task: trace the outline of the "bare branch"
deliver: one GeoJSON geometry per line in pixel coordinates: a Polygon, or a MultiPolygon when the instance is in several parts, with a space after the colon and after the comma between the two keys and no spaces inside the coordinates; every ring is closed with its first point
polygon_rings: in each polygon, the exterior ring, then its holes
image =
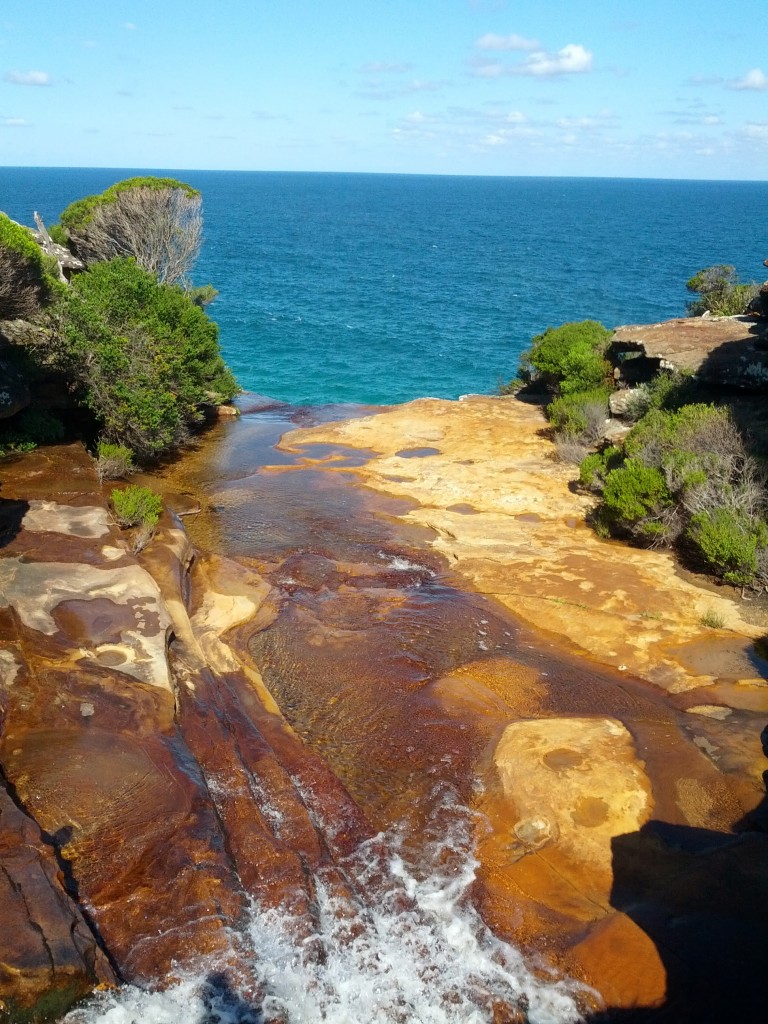
{"type": "Polygon", "coordinates": [[[182,280],[192,267],[199,253],[202,236],[201,196],[179,189],[171,188],[157,189],[138,187],[122,191],[114,201],[98,207],[89,223],[71,234],[71,240],[78,254],[88,263],[128,256],[134,257],[139,266],[156,275],[160,283],[174,283],[182,280]]]}

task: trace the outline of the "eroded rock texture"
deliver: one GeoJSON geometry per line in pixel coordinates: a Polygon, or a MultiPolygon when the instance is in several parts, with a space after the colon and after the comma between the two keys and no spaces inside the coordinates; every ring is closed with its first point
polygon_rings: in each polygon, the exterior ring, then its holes
{"type": "Polygon", "coordinates": [[[236,595],[209,591],[202,603],[199,634],[187,613],[189,547],[182,529],[169,518],[140,560],[130,552],[130,538],[113,525],[87,455],[78,445],[39,451],[4,474],[2,500],[5,527],[0,572],[0,762],[7,783],[0,824],[0,882],[7,887],[8,926],[0,940],[0,998],[42,1014],[54,994],[62,1007],[97,984],[125,980],[156,983],[173,977],[178,961],[216,955],[242,978],[249,968],[237,960],[230,932],[243,918],[251,892],[305,912],[311,929],[311,867],[330,860],[328,846],[304,804],[314,792],[333,809],[333,843],[338,850],[370,831],[330,772],[305,752],[281,718],[259,702],[257,672],[250,678],[217,636],[255,613],[266,589],[244,583],[236,595]]]}
{"type": "MultiPolygon", "coordinates": [[[[179,520],[167,514],[156,536],[138,555],[112,522],[87,456],[76,446],[48,449],[5,467],[0,500],[0,762],[8,785],[0,794],[0,865],[18,940],[0,938],[0,997],[41,1014],[52,992],[61,1006],[101,982],[166,983],[185,961],[204,959],[255,992],[246,940],[251,898],[291,921],[301,949],[322,960],[318,904],[330,898],[351,941],[392,886],[393,849],[373,834],[407,823],[406,851],[439,850],[438,870],[462,875],[472,843],[457,849],[443,807],[460,808],[479,860],[471,897],[497,935],[594,988],[616,1021],[760,1020],[768,898],[760,734],[768,709],[764,673],[752,642],[761,632],[731,598],[680,578],[670,557],[599,540],[581,524],[586,500],[568,489],[568,469],[550,460],[540,411],[509,400],[476,397],[460,403],[424,401],[342,425],[327,425],[289,437],[293,454],[263,445],[264,470],[253,464],[259,420],[218,423],[194,473],[177,469],[160,479],[182,511],[202,507],[195,529],[210,550],[194,554],[179,520]],[[382,855],[354,874],[355,853],[380,843],[382,855]],[[716,610],[729,628],[706,631],[699,619],[716,610]]],[[[493,1019],[523,1020],[523,1009],[498,1006],[493,1019]]],[[[412,914],[410,889],[401,886],[395,911],[412,914]]]]}
{"type": "Polygon", "coordinates": [[[648,379],[661,369],[687,370],[694,373],[703,381],[762,392],[768,391],[768,355],[765,324],[751,316],[714,318],[704,317],[680,318],[655,324],[618,327],[612,338],[609,353],[615,356],[630,354],[635,357],[620,363],[622,377],[629,382],[648,379]]]}

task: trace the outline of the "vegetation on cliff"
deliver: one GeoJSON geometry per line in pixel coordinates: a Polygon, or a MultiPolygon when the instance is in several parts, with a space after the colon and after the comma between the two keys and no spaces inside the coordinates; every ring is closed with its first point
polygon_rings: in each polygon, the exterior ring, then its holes
{"type": "Polygon", "coordinates": [[[511,393],[523,387],[544,392],[548,398],[545,410],[557,433],[560,443],[565,446],[574,446],[580,458],[585,454],[589,446],[601,437],[608,412],[608,400],[612,386],[611,367],[604,356],[612,333],[596,320],[566,323],[556,328],[549,327],[541,334],[534,337],[530,348],[521,354],[518,379],[501,388],[501,393],[511,393]]]}
{"type": "Polygon", "coordinates": [[[701,270],[687,282],[686,288],[699,297],[688,303],[687,309],[690,316],[699,316],[707,313],[714,316],[731,316],[743,314],[751,302],[760,293],[757,284],[740,282],[734,267],[729,265],[715,265],[701,270]]]}
{"type": "Polygon", "coordinates": [[[33,317],[56,295],[59,287],[51,263],[34,240],[32,232],[12,220],[0,211],[0,319],[15,319],[33,317]]]}
{"type": "MultiPolygon", "coordinates": [[[[133,178],[114,186],[103,194],[75,202],[62,213],[62,229],[89,266],[86,272],[75,276],[68,288],[53,279],[32,233],[0,215],[0,320],[32,319],[34,325],[17,337],[33,363],[33,372],[55,377],[64,384],[103,442],[124,447],[140,461],[151,460],[184,444],[203,420],[205,407],[227,402],[238,392],[237,384],[220,356],[217,327],[202,309],[216,293],[212,288],[195,289],[176,284],[188,271],[200,245],[200,194],[175,179],[133,178]]],[[[7,420],[0,447],[17,451],[35,445],[35,436],[18,434],[17,416],[7,420]]]]}
{"type": "MultiPolygon", "coordinates": [[[[735,416],[739,401],[722,390],[705,389],[692,375],[662,371],[650,381],[622,394],[622,422],[635,423],[619,443],[612,443],[606,421],[616,385],[611,365],[605,358],[611,335],[602,325],[589,321],[547,329],[521,358],[520,377],[530,387],[543,389],[549,399],[546,408],[562,458],[580,463],[579,479],[599,500],[590,518],[597,531],[643,545],[674,547],[688,564],[735,586],[768,587],[768,468],[761,445],[735,416]]],[[[697,275],[688,284],[709,312],[721,314],[733,303],[743,311],[756,289],[738,283],[731,267],[714,267],[697,275]]]]}
{"type": "Polygon", "coordinates": [[[44,361],[61,372],[83,405],[93,413],[106,440],[129,447],[140,458],[150,458],[180,446],[187,440],[191,429],[203,421],[202,406],[220,404],[237,392],[236,382],[220,357],[216,326],[179,286],[163,285],[131,259],[123,258],[96,264],[86,273],[76,278],[63,301],[50,313],[56,328],[39,339],[37,352],[44,361]]]}
{"type": "Polygon", "coordinates": [[[88,265],[118,257],[132,256],[142,268],[155,275],[161,283],[174,283],[185,279],[199,253],[202,233],[201,194],[190,186],[172,178],[134,177],[115,184],[102,193],[77,200],[65,209],[60,218],[67,242],[78,257],[88,265]]]}

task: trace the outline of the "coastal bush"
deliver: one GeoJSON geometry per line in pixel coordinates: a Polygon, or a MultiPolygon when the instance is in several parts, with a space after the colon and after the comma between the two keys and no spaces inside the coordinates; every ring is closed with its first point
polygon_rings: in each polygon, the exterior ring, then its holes
{"type": "Polygon", "coordinates": [[[76,277],[56,312],[56,328],[50,338],[38,341],[48,364],[60,370],[100,425],[104,441],[127,446],[141,459],[153,458],[186,442],[191,429],[203,421],[203,405],[215,405],[232,398],[237,391],[236,382],[220,356],[216,326],[179,286],[164,285],[129,258],[94,264],[89,271],[76,277]]]}
{"type": "Polygon", "coordinates": [[[593,524],[614,534],[628,536],[642,543],[667,544],[679,542],[689,561],[729,583],[742,586],[768,582],[768,498],[763,467],[749,452],[728,408],[693,402],[670,411],[653,407],[631,430],[622,448],[587,456],[580,465],[580,482],[602,496],[593,518],[593,524]]]}
{"type": "Polygon", "coordinates": [[[743,314],[751,300],[759,293],[758,285],[741,283],[733,265],[715,265],[700,271],[687,282],[686,287],[689,291],[698,294],[698,298],[690,301],[687,305],[688,315],[693,316],[700,316],[706,313],[716,316],[730,316],[743,314]]]}
{"type": "Polygon", "coordinates": [[[696,386],[693,374],[687,371],[661,371],[650,381],[642,384],[633,390],[623,418],[633,423],[638,421],[653,409],[673,411],[695,400],[696,386]]]}
{"type": "Polygon", "coordinates": [[[57,282],[51,271],[50,261],[45,257],[28,229],[14,222],[4,214],[0,212],[0,320],[26,319],[37,314],[57,291],[57,282]]]}
{"type": "Polygon", "coordinates": [[[547,417],[557,430],[587,443],[593,443],[602,437],[605,427],[605,422],[609,414],[608,401],[610,390],[606,385],[587,391],[566,393],[554,399],[546,408],[547,417]]]}
{"type": "Polygon", "coordinates": [[[158,523],[163,507],[162,498],[150,489],[139,485],[130,485],[122,489],[113,490],[111,494],[111,500],[116,519],[121,526],[126,527],[142,526],[147,527],[153,527],[158,523]]]}
{"type": "Polygon", "coordinates": [[[132,451],[124,445],[111,443],[101,439],[97,444],[96,459],[97,474],[100,480],[125,478],[134,470],[132,451]]]}
{"type": "Polygon", "coordinates": [[[172,178],[134,177],[117,183],[98,195],[89,196],[74,202],[62,212],[60,222],[75,253],[89,265],[121,257],[133,257],[139,266],[156,276],[161,283],[174,283],[184,279],[198,256],[202,235],[201,194],[189,185],[172,178]]]}
{"type": "Polygon", "coordinates": [[[643,541],[657,543],[669,540],[674,532],[674,503],[663,473],[657,468],[645,465],[641,461],[629,458],[622,466],[609,472],[604,480],[602,508],[604,518],[616,527],[643,541]]]}
{"type": "Polygon", "coordinates": [[[733,509],[722,508],[696,514],[692,517],[687,536],[710,570],[730,584],[745,586],[755,582],[760,569],[765,563],[765,558],[768,547],[768,524],[763,520],[733,509]]]}
{"type": "Polygon", "coordinates": [[[602,451],[589,454],[581,461],[579,469],[579,479],[581,484],[591,490],[601,491],[608,473],[622,464],[623,460],[623,453],[617,446],[610,446],[602,451]]]}
{"type": "Polygon", "coordinates": [[[588,320],[580,322],[570,322],[555,328],[548,328],[541,334],[534,337],[530,348],[522,354],[520,362],[520,376],[527,381],[539,381],[549,390],[562,394],[568,394],[591,391],[605,384],[610,375],[611,369],[604,355],[612,333],[597,321],[588,320]]]}

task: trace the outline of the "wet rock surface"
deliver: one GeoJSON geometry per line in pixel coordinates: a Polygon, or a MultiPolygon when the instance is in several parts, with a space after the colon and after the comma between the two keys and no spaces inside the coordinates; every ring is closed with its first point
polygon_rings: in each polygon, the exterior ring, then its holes
{"type": "MultiPolygon", "coordinates": [[[[291,927],[300,963],[319,966],[360,948],[370,969],[372,920],[384,908],[415,963],[431,941],[421,929],[419,886],[432,874],[470,886],[449,905],[473,902],[498,937],[522,948],[543,981],[551,968],[592,988],[573,990],[584,1015],[603,1005],[615,1021],[759,1020],[768,901],[760,735],[768,710],[763,662],[747,653],[761,629],[745,621],[736,602],[679,577],[669,557],[600,541],[581,525],[586,499],[568,490],[568,469],[550,460],[540,412],[513,400],[474,398],[457,403],[426,401],[348,422],[305,428],[273,447],[291,425],[291,410],[272,408],[216,424],[199,450],[148,480],[185,512],[184,526],[170,511],[139,556],[112,522],[89,459],[77,445],[46,449],[3,467],[0,567],[0,762],[7,785],[0,798],[0,862],[19,939],[0,940],[0,997],[30,1008],[61,992],[57,1010],[99,983],[168,984],[201,959],[255,1006],[265,981],[254,962],[254,904],[291,927]],[[729,628],[707,631],[698,620],[713,608],[729,628]]],[[[525,1004],[471,966],[461,981],[490,1020],[525,1020],[525,1004]]],[[[508,956],[483,938],[497,964],[508,956]]]]}

